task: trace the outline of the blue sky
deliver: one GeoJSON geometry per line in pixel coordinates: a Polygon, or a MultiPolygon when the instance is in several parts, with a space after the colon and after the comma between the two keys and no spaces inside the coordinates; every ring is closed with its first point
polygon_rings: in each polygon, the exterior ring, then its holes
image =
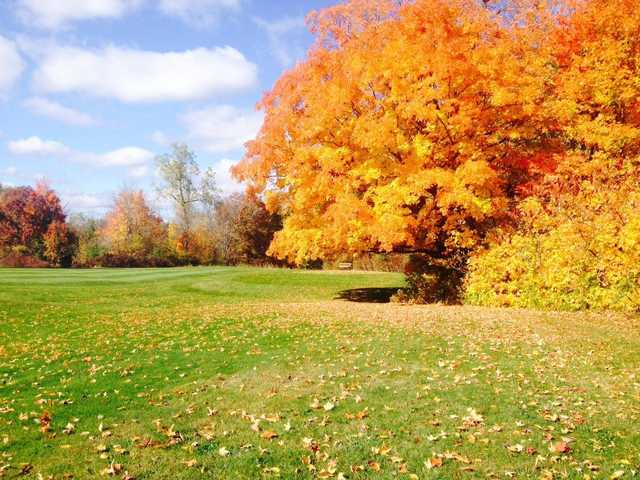
{"type": "Polygon", "coordinates": [[[262,118],[253,107],[284,70],[302,58],[313,40],[304,25],[304,17],[311,11],[333,4],[338,0],[0,0],[0,184],[25,185],[44,177],[59,192],[69,212],[102,213],[122,186],[147,190],[149,199],[161,210],[152,188],[156,182],[153,156],[167,151],[171,142],[184,141],[194,149],[202,167],[214,166],[220,186],[226,193],[240,188],[229,179],[228,168],[243,156],[242,144],[256,133],[262,118]]]}

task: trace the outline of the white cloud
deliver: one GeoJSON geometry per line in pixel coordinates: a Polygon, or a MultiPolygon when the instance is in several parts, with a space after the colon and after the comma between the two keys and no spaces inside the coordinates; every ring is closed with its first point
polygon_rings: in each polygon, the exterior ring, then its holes
{"type": "Polygon", "coordinates": [[[219,18],[223,11],[236,11],[240,10],[242,0],[160,0],[159,7],[162,12],[168,15],[172,15],[177,16],[190,23],[198,25],[206,25],[215,21],[219,18]]]}
{"type": "Polygon", "coordinates": [[[136,147],[126,147],[102,155],[88,154],[84,154],[87,159],[95,159],[97,163],[106,166],[139,166],[145,164],[154,158],[154,154],[147,150],[136,147]]]}
{"type": "Polygon", "coordinates": [[[141,0],[18,0],[17,14],[25,24],[46,29],[54,29],[65,28],[72,22],[95,19],[116,18],[121,17],[141,4],[141,0]]]}
{"type": "Polygon", "coordinates": [[[147,150],[136,147],[126,147],[108,152],[103,154],[99,154],[75,150],[59,142],[43,140],[36,136],[30,138],[8,142],[8,148],[11,153],[15,155],[30,156],[52,156],[61,159],[94,166],[103,167],[129,167],[133,168],[145,166],[154,158],[154,154],[147,150]]]}
{"type": "Polygon", "coordinates": [[[15,155],[48,156],[62,156],[71,154],[71,150],[62,143],[54,141],[46,141],[36,136],[33,136],[28,138],[9,142],[8,144],[8,148],[11,153],[15,155]]]}
{"type": "Polygon", "coordinates": [[[285,37],[290,34],[297,31],[302,32],[305,28],[305,20],[301,17],[285,17],[275,21],[269,21],[259,18],[253,18],[254,23],[264,30],[269,41],[270,47],[274,56],[283,67],[289,67],[298,59],[304,57],[305,50],[299,46],[301,42],[292,42],[285,37]]]}
{"type": "Polygon", "coordinates": [[[0,97],[4,97],[13,86],[21,75],[25,67],[24,61],[22,59],[14,42],[0,36],[0,97]]]}
{"type": "Polygon", "coordinates": [[[70,92],[117,99],[124,102],[147,102],[196,100],[253,87],[257,82],[257,66],[249,61],[237,50],[231,47],[201,48],[179,52],[158,52],[137,50],[112,46],[99,50],[93,50],[74,47],[53,47],[45,53],[34,75],[34,85],[39,91],[61,93],[70,92]]]}
{"type": "Polygon", "coordinates": [[[70,210],[72,212],[81,212],[93,210],[107,210],[111,205],[111,198],[109,194],[96,195],[74,192],[60,192],[60,196],[63,204],[66,210],[70,210]]]}
{"type": "Polygon", "coordinates": [[[233,166],[238,162],[228,159],[222,159],[212,167],[216,174],[216,183],[219,189],[226,195],[231,193],[242,192],[245,188],[243,184],[237,182],[232,176],[230,171],[232,166],[233,166]]]}
{"type": "Polygon", "coordinates": [[[15,176],[17,172],[17,168],[13,166],[9,166],[11,167],[7,167],[4,171],[5,175],[11,176],[15,176]]]}
{"type": "Polygon", "coordinates": [[[215,106],[190,112],[184,115],[180,119],[187,129],[188,137],[196,142],[207,151],[214,153],[226,152],[242,148],[246,142],[255,138],[263,122],[263,116],[261,112],[241,110],[235,107],[228,106],[215,106]]]}
{"type": "Polygon", "coordinates": [[[62,105],[56,102],[40,97],[33,97],[24,101],[23,105],[36,114],[66,123],[70,125],[85,126],[95,125],[97,122],[89,115],[74,109],[62,105]]]}

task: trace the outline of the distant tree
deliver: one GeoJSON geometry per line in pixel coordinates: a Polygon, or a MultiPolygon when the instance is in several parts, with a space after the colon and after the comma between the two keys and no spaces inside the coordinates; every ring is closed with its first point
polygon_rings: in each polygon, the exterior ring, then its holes
{"type": "Polygon", "coordinates": [[[163,220],[149,207],[142,191],[122,190],[115,199],[114,205],[110,212],[106,215],[101,234],[109,252],[120,255],[126,255],[138,257],[148,257],[156,250],[166,245],[166,230],[163,220]]]}
{"type": "MultiPolygon", "coordinates": [[[[58,242],[64,239],[58,235],[64,228],[66,218],[59,199],[55,192],[44,183],[39,183],[36,188],[26,187],[4,188],[0,193],[0,249],[5,250],[16,249],[25,254],[41,259],[47,258],[45,237],[49,231],[50,238],[56,237],[58,242]],[[50,232],[50,227],[53,223],[57,225],[50,232]]],[[[71,240],[72,235],[66,239],[71,240]]],[[[65,250],[70,246],[64,246],[65,250]]],[[[54,263],[58,263],[58,257],[54,263]]],[[[57,247],[63,248],[62,244],[57,247]]]]}
{"type": "Polygon", "coordinates": [[[247,262],[258,261],[264,261],[267,257],[267,252],[276,232],[282,229],[282,218],[277,214],[273,214],[268,211],[264,203],[257,197],[253,195],[245,195],[242,200],[242,204],[235,222],[235,226],[240,242],[240,248],[242,260],[247,262]]]}
{"type": "Polygon", "coordinates": [[[202,176],[200,192],[201,194],[200,204],[201,208],[200,213],[201,223],[205,224],[207,230],[211,231],[214,227],[215,223],[216,209],[221,199],[219,188],[217,186],[215,173],[212,168],[208,168],[202,176]]]}
{"type": "Polygon", "coordinates": [[[69,219],[70,226],[77,238],[77,246],[74,259],[75,265],[84,266],[90,265],[105,252],[105,248],[101,244],[100,231],[102,227],[102,221],[82,214],[71,215],[69,219]]]}
{"type": "Polygon", "coordinates": [[[191,234],[196,218],[203,208],[208,212],[212,210],[218,195],[218,191],[215,181],[215,174],[212,169],[207,169],[202,176],[194,153],[186,144],[174,144],[171,153],[158,156],[156,160],[162,183],[158,188],[159,195],[172,202],[175,212],[175,222],[184,233],[191,234]]]}
{"type": "Polygon", "coordinates": [[[241,245],[242,241],[238,233],[237,222],[242,207],[243,195],[239,194],[233,194],[220,201],[216,210],[216,220],[215,233],[219,259],[223,264],[235,264],[240,262],[241,258],[241,245]]]}
{"type": "Polygon", "coordinates": [[[44,255],[45,259],[55,266],[64,267],[69,267],[72,265],[74,256],[77,246],[77,238],[75,234],[66,223],[58,221],[53,221],[49,226],[43,238],[44,246],[44,255]]]}
{"type": "Polygon", "coordinates": [[[267,259],[267,251],[275,233],[282,227],[280,216],[268,212],[263,202],[254,195],[233,194],[221,200],[216,211],[216,233],[218,252],[220,259],[223,263],[229,264],[263,262],[267,259]]]}

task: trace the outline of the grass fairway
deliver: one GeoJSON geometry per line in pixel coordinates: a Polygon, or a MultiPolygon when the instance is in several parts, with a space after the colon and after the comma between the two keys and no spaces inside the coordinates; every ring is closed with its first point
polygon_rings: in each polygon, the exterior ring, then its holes
{"type": "Polygon", "coordinates": [[[0,478],[120,478],[124,479],[259,478],[631,478],[640,467],[640,329],[637,319],[611,315],[538,313],[458,307],[415,307],[334,300],[339,297],[376,299],[403,282],[397,274],[299,272],[242,268],[201,268],[162,270],[0,270],[0,478]]]}

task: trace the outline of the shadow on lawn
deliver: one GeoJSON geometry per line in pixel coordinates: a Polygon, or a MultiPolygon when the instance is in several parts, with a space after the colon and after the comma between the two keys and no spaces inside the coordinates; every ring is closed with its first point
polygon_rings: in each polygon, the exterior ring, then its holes
{"type": "Polygon", "coordinates": [[[337,300],[344,300],[352,302],[365,303],[389,303],[392,296],[398,292],[399,288],[361,288],[357,289],[352,289],[340,291],[335,298],[337,300]]]}

